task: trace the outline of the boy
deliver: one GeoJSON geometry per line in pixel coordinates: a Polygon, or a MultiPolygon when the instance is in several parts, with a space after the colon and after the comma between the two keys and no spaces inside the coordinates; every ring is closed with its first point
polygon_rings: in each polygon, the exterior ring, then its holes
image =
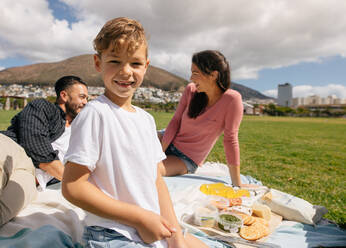
{"type": "Polygon", "coordinates": [[[158,166],[165,157],[163,153],[156,135],[155,123],[151,115],[130,103],[134,92],[141,84],[149,63],[147,56],[147,42],[141,24],[128,18],[116,18],[106,23],[94,40],[94,47],[97,52],[94,56],[95,69],[101,74],[105,87],[105,93],[87,105],[73,123],[69,149],[65,157],[66,165],[62,183],[62,192],[65,198],[74,204],[90,212],[86,219],[87,226],[84,233],[84,237],[87,247],[155,247],[174,247],[206,247],[203,243],[189,235],[184,239],[174,212],[167,188],[158,170],[158,166]]]}

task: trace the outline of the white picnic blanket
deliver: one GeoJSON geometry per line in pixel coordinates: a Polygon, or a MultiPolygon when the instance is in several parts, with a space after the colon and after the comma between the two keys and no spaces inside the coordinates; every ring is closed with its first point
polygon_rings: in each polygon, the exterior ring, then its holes
{"type": "MultiPolygon", "coordinates": [[[[40,232],[28,238],[38,243],[45,234],[45,230],[52,231],[47,226],[53,227],[65,234],[72,239],[73,243],[81,243],[84,226],[85,211],[71,204],[61,195],[60,184],[56,184],[39,193],[37,199],[19,213],[19,215],[10,222],[0,228],[0,247],[8,247],[7,244],[14,241],[21,242],[18,236],[12,236],[25,229],[36,230],[40,228],[40,232]]],[[[266,241],[284,247],[310,247],[323,246],[327,247],[346,246],[346,232],[334,225],[328,223],[314,227],[312,226],[290,221],[284,221],[277,229],[266,241]]],[[[186,213],[191,213],[191,203],[199,198],[199,192],[195,190],[200,184],[218,182],[230,183],[227,166],[219,163],[207,163],[197,170],[196,174],[165,178],[169,190],[172,198],[177,216],[180,217],[186,213]]],[[[252,177],[242,175],[241,178],[243,183],[262,184],[252,177]]],[[[214,243],[210,243],[210,247],[221,247],[214,243]]],[[[45,243],[40,247],[47,247],[45,243]]],[[[55,235],[54,231],[49,235],[55,235]]]]}
{"type": "Polygon", "coordinates": [[[74,241],[79,242],[81,241],[84,225],[85,211],[73,205],[63,197],[60,188],[60,184],[54,184],[44,191],[38,193],[36,200],[34,201],[27,207],[20,212],[18,216],[11,221],[0,228],[0,236],[11,236],[24,228],[29,228],[33,230],[45,225],[51,225],[67,234],[69,234],[74,241]]]}

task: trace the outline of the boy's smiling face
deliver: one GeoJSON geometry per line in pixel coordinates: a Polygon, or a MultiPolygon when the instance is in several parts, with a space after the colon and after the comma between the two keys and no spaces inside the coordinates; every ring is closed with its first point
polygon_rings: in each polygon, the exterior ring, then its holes
{"type": "Polygon", "coordinates": [[[96,70],[101,73],[104,84],[106,89],[105,94],[108,98],[118,105],[121,106],[125,105],[129,106],[133,95],[135,91],[142,83],[144,76],[149,64],[149,60],[147,58],[146,45],[143,44],[131,53],[128,52],[128,45],[125,43],[119,51],[114,51],[113,47],[110,47],[106,50],[102,52],[102,55],[94,55],[94,61],[96,70]]]}

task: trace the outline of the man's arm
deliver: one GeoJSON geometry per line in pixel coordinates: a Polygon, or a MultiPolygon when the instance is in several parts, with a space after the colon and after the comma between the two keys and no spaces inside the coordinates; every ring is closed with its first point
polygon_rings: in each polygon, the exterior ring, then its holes
{"type": "Polygon", "coordinates": [[[17,141],[25,150],[27,154],[33,161],[35,167],[39,168],[40,163],[48,163],[58,159],[58,152],[53,150],[51,143],[51,139],[57,138],[64,132],[65,126],[64,120],[58,108],[53,104],[46,101],[47,100],[39,99],[41,100],[36,100],[28,104],[22,111],[17,119],[17,122],[15,127],[17,135],[17,141]]]}
{"type": "Polygon", "coordinates": [[[149,243],[169,237],[173,231],[167,221],[163,217],[152,212],[144,209],[136,205],[126,203],[112,198],[103,193],[100,189],[88,181],[91,171],[85,166],[69,162],[65,166],[62,182],[62,193],[66,199],[75,205],[85,210],[101,217],[114,220],[120,223],[134,227],[137,231],[144,242],[149,243]]]}

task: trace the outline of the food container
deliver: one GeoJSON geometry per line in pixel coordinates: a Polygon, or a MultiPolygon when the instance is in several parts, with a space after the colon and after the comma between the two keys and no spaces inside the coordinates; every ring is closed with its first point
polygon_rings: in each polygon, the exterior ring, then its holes
{"type": "Polygon", "coordinates": [[[213,205],[219,209],[222,209],[223,210],[230,206],[229,199],[219,196],[210,196],[209,195],[208,200],[211,205],[213,205]]]}
{"type": "Polygon", "coordinates": [[[216,223],[218,216],[218,210],[215,206],[211,205],[203,205],[205,206],[200,206],[195,208],[194,213],[194,223],[199,226],[206,227],[214,227],[216,223]]]}
{"type": "Polygon", "coordinates": [[[221,212],[217,218],[218,226],[221,230],[234,233],[238,232],[240,227],[242,227],[242,218],[238,215],[234,213],[228,212],[221,212]]]}

